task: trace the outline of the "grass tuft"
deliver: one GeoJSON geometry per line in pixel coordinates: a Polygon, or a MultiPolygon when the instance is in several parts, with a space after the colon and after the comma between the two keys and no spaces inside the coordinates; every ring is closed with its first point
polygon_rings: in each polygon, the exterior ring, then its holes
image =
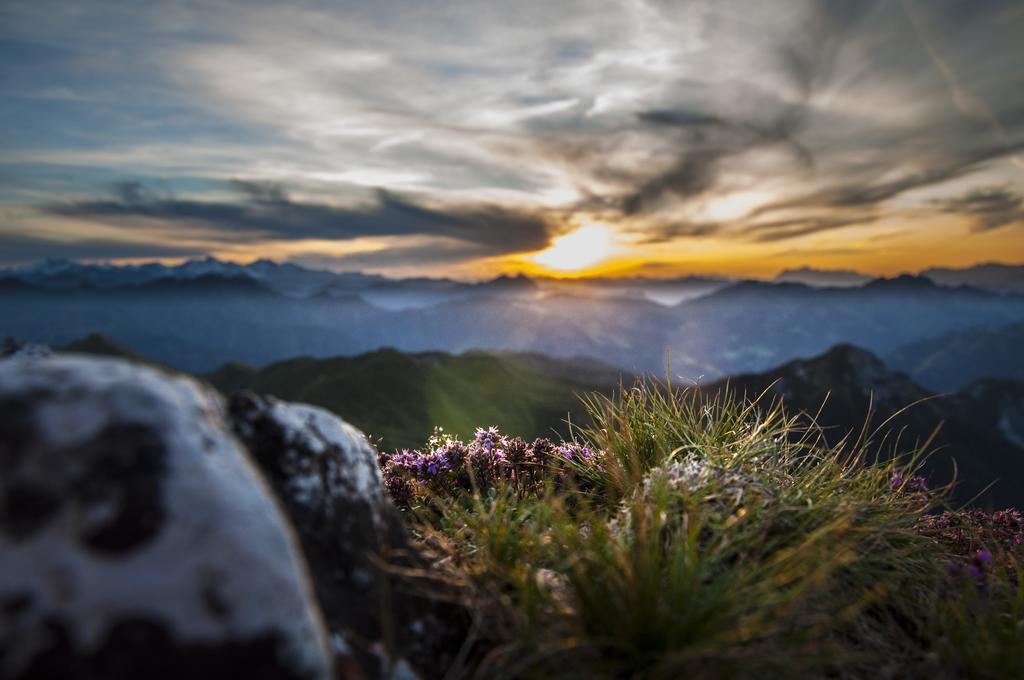
{"type": "Polygon", "coordinates": [[[429,546],[441,578],[458,588],[475,625],[451,677],[775,677],[1024,677],[1024,601],[1019,587],[1020,515],[947,510],[948,489],[930,489],[918,475],[927,442],[901,452],[894,436],[891,456],[869,457],[872,437],[888,435],[866,427],[860,437],[829,446],[811,418],[787,415],[783,405],[764,396],[745,400],[727,391],[713,396],[647,381],[610,396],[587,397],[588,426],[573,429],[570,442],[525,442],[482,428],[471,443],[436,436],[424,450],[381,458],[386,480],[425,546],[429,546]]]}

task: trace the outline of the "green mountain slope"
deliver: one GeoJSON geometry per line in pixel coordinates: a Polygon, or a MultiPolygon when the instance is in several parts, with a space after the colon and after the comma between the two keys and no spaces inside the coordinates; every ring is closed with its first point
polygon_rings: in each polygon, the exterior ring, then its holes
{"type": "Polygon", "coordinates": [[[407,354],[393,350],[382,350],[358,356],[327,359],[298,358],[257,369],[231,363],[203,377],[226,394],[245,389],[286,399],[318,405],[333,411],[378,440],[384,449],[421,446],[436,425],[461,436],[470,436],[476,427],[493,425],[527,438],[567,433],[566,418],[579,422],[583,414],[577,394],[595,391],[609,391],[618,385],[619,372],[604,365],[588,361],[553,360],[537,355],[470,352],[458,356],[438,353],[407,354]]]}
{"type": "Polygon", "coordinates": [[[152,365],[157,365],[153,361],[119,344],[110,338],[100,333],[94,333],[59,348],[58,351],[115,357],[152,365]]]}
{"type": "Polygon", "coordinates": [[[884,431],[903,442],[897,449],[904,451],[927,439],[939,427],[931,448],[932,453],[925,466],[925,473],[934,485],[947,482],[956,474],[955,499],[993,508],[1024,505],[1024,452],[1019,443],[1024,440],[1019,402],[1024,385],[1013,381],[983,381],[960,393],[935,396],[901,373],[894,372],[870,352],[847,345],[841,345],[818,357],[790,362],[766,373],[740,375],[704,388],[713,393],[727,386],[738,394],[757,395],[766,392],[783,400],[788,411],[815,414],[827,440],[834,444],[851,434],[856,437],[870,411],[873,415],[869,432],[883,423],[888,423],[873,439],[875,445],[869,448],[885,455],[892,451],[893,439],[884,440],[884,431]]]}

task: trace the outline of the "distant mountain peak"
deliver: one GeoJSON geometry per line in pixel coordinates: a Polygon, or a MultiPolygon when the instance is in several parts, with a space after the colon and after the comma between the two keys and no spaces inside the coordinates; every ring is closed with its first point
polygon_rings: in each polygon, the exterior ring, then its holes
{"type": "Polygon", "coordinates": [[[871,277],[862,273],[853,270],[835,269],[820,269],[806,266],[804,267],[787,269],[779,273],[773,280],[777,282],[800,283],[818,287],[847,287],[861,285],[869,281],[871,277]]]}
{"type": "Polygon", "coordinates": [[[191,259],[173,268],[174,274],[180,277],[195,277],[210,274],[220,274],[229,273],[245,275],[249,273],[240,265],[234,263],[222,261],[212,256],[207,256],[200,259],[191,259]]]}
{"type": "Polygon", "coordinates": [[[806,374],[808,368],[822,369],[835,379],[841,378],[852,379],[859,383],[870,384],[892,373],[882,360],[870,351],[848,343],[840,343],[820,355],[805,359],[796,359],[782,366],[777,370],[782,374],[791,373],[806,374]]]}
{"type": "Polygon", "coordinates": [[[1024,294],[1024,264],[1012,264],[993,262],[986,262],[971,267],[956,269],[958,268],[934,267],[923,271],[922,274],[942,285],[968,285],[996,292],[1024,294]]]}
{"type": "Polygon", "coordinates": [[[882,360],[868,350],[849,344],[844,343],[836,345],[821,355],[810,358],[791,361],[774,370],[761,375],[741,376],[741,380],[753,378],[763,381],[768,379],[775,380],[774,391],[788,399],[807,391],[826,393],[837,395],[854,393],[864,397],[872,393],[876,398],[895,407],[905,406],[918,398],[924,392],[902,374],[893,372],[882,360]]]}
{"type": "Polygon", "coordinates": [[[923,275],[901,274],[895,277],[889,278],[880,277],[869,282],[863,286],[866,289],[916,290],[926,290],[938,288],[938,285],[931,279],[923,275]]]}
{"type": "Polygon", "coordinates": [[[809,292],[814,290],[813,286],[798,282],[781,282],[754,280],[743,280],[727,286],[709,295],[706,299],[711,299],[746,294],[760,294],[784,291],[791,292],[809,292]]]}
{"type": "Polygon", "coordinates": [[[848,367],[854,374],[867,378],[888,374],[890,371],[883,361],[873,353],[860,347],[846,343],[842,343],[833,347],[824,354],[808,361],[834,362],[848,367]]]}
{"type": "Polygon", "coordinates": [[[498,288],[536,288],[537,284],[532,278],[524,274],[521,273],[512,275],[505,274],[479,285],[498,288]]]}

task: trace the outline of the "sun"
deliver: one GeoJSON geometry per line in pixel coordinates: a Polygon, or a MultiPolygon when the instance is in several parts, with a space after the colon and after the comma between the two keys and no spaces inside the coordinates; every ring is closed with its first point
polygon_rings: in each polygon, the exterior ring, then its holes
{"type": "Polygon", "coordinates": [[[614,232],[605,225],[591,223],[582,226],[571,232],[554,239],[549,247],[528,259],[550,269],[561,271],[579,271],[600,262],[615,252],[614,232]]]}

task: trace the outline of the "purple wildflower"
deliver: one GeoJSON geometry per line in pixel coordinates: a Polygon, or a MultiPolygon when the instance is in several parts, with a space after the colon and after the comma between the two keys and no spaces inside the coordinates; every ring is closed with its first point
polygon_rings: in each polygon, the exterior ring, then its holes
{"type": "Polygon", "coordinates": [[[505,441],[495,425],[488,428],[477,428],[475,435],[474,443],[485,451],[490,452],[494,447],[499,446],[505,441]]]}
{"type": "Polygon", "coordinates": [[[394,502],[399,506],[407,504],[413,495],[413,487],[411,482],[403,476],[393,474],[386,475],[384,481],[386,490],[394,502]]]}
{"type": "Polygon", "coordinates": [[[519,438],[507,438],[494,426],[486,428],[478,428],[472,441],[465,443],[450,436],[435,432],[424,450],[415,451],[403,450],[379,457],[387,488],[397,503],[407,506],[414,497],[474,490],[485,491],[499,483],[509,484],[520,493],[535,493],[541,489],[547,476],[551,476],[557,483],[572,479],[575,486],[583,487],[577,478],[588,469],[600,469],[604,453],[576,443],[563,444],[557,447],[544,438],[529,444],[519,438]]]}
{"type": "Polygon", "coordinates": [[[993,559],[992,553],[987,550],[983,549],[977,551],[966,563],[954,560],[949,563],[947,568],[951,577],[966,577],[971,580],[980,585],[986,585],[987,570],[987,566],[993,559]]]}
{"type": "Polygon", "coordinates": [[[908,477],[899,471],[894,472],[890,481],[890,490],[900,493],[923,493],[928,491],[929,487],[927,481],[924,477],[916,475],[908,477]]]}
{"type": "Polygon", "coordinates": [[[601,462],[604,456],[603,452],[594,451],[588,447],[575,443],[566,443],[556,448],[556,454],[565,461],[571,464],[598,468],[602,468],[601,462]]]}
{"type": "Polygon", "coordinates": [[[925,516],[918,525],[918,531],[934,538],[949,547],[953,553],[964,556],[977,556],[980,551],[991,557],[989,550],[981,550],[983,545],[993,546],[1005,551],[1019,550],[1024,538],[1024,517],[1018,511],[1010,509],[990,513],[982,510],[970,509],[925,516]]]}

